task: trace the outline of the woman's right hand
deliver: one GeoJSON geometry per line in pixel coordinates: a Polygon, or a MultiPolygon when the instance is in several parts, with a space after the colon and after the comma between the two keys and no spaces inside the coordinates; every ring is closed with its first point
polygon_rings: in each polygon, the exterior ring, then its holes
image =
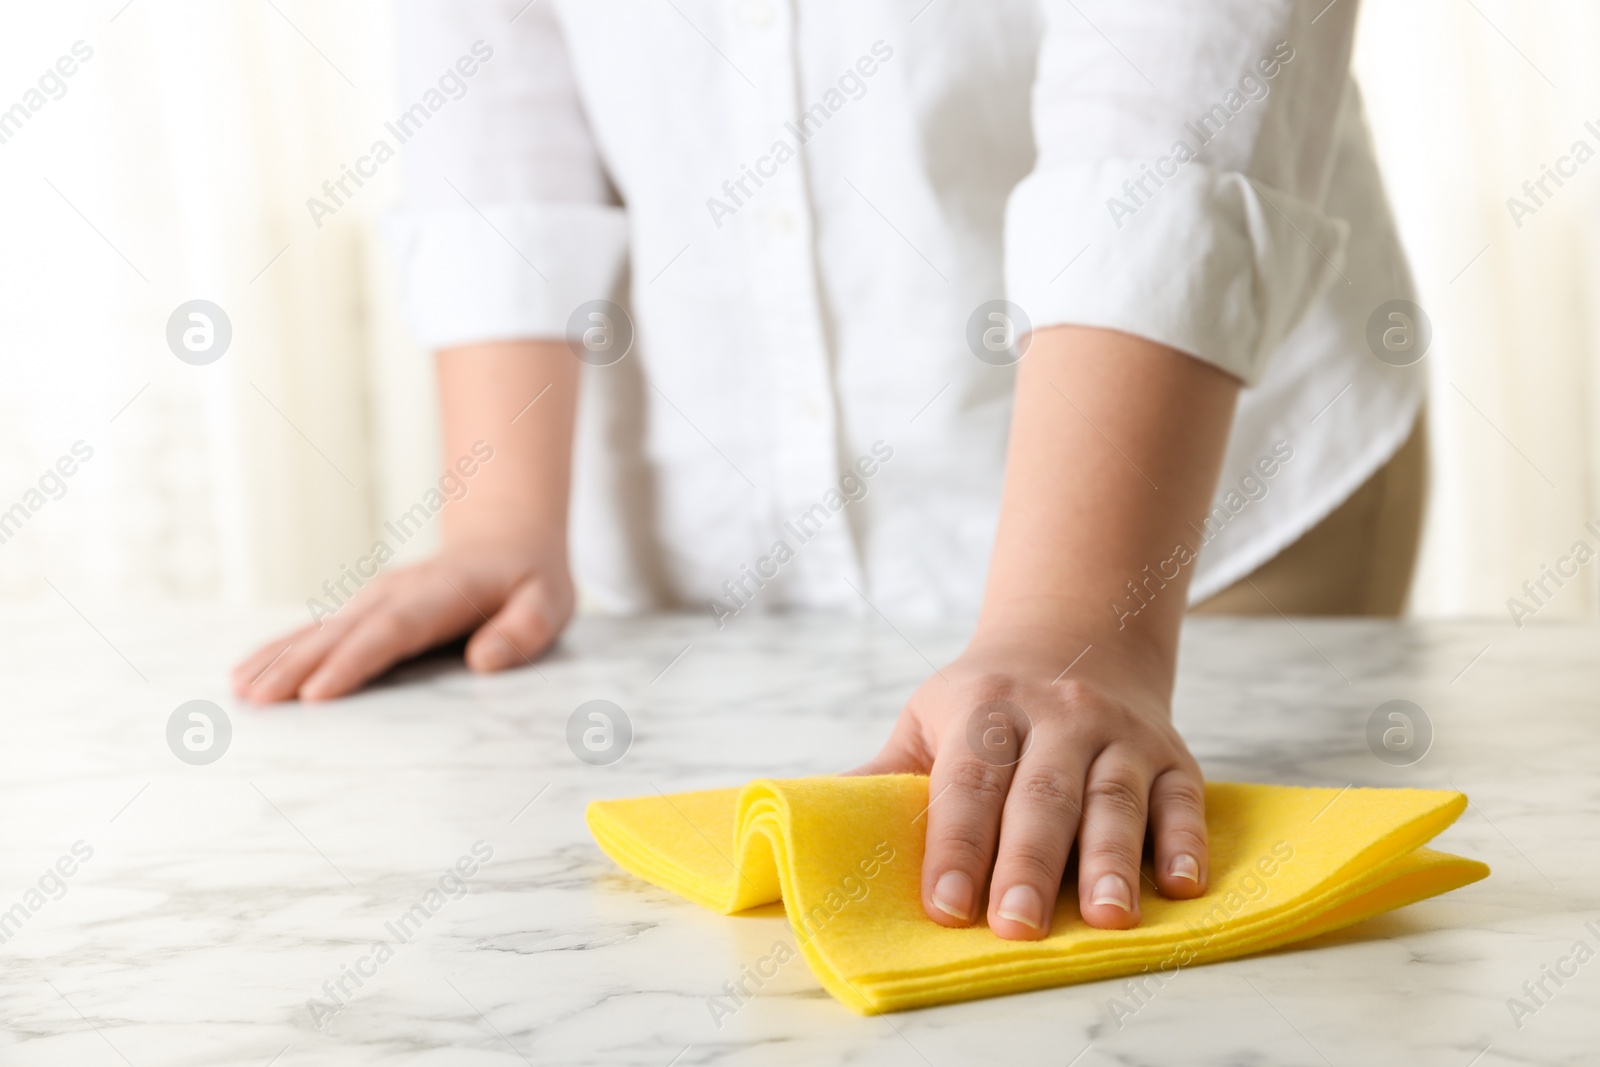
{"type": "Polygon", "coordinates": [[[264,644],[232,670],[232,685],[237,696],[261,704],[296,698],[313,702],[347,695],[401,661],[470,632],[465,662],[474,671],[492,672],[528,663],[553,643],[574,612],[575,592],[565,558],[542,558],[529,552],[481,544],[448,550],[423,563],[385,573],[368,582],[333,615],[264,644]]]}
{"type": "Polygon", "coordinates": [[[512,340],[477,343],[441,350],[437,358],[443,456],[476,459],[467,493],[451,498],[439,516],[441,552],[427,562],[383,573],[366,583],[332,615],[263,645],[234,668],[231,681],[237,696],[260,704],[288,699],[325,700],[349,694],[400,661],[469,633],[465,662],[474,671],[490,672],[529,663],[554,641],[574,613],[575,593],[568,565],[567,536],[570,463],[580,363],[564,340],[512,340]]]}

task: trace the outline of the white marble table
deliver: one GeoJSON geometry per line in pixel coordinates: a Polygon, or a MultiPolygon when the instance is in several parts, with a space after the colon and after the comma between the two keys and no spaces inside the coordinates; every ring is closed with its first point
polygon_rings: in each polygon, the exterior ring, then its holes
{"type": "Polygon", "coordinates": [[[224,665],[294,613],[84,609],[82,618],[59,605],[0,612],[6,742],[0,750],[0,909],[23,905],[0,949],[0,1065],[588,1064],[867,1063],[1418,1065],[1572,1064],[1600,1062],[1600,960],[1575,963],[1575,941],[1600,950],[1600,629],[1202,621],[1188,631],[1177,714],[1207,772],[1216,778],[1327,785],[1458,786],[1474,804],[1440,844],[1492,864],[1491,879],[1290,951],[1181,972],[1119,1027],[1111,1006],[1122,984],[1108,982],[876,1018],[858,1018],[827,997],[800,961],[788,964],[735,1016],[714,1023],[707,998],[790,934],[782,918],[723,919],[618,873],[587,837],[581,815],[587,800],[840,770],[872,753],[906,693],[962,636],[864,620],[737,620],[719,633],[707,617],[582,622],[539,668],[479,679],[444,659],[413,666],[380,688],[331,706],[248,710],[226,697],[224,665]],[[1416,701],[1435,725],[1433,749],[1415,766],[1391,767],[1370,753],[1364,731],[1372,709],[1393,697],[1416,701]],[[627,709],[637,735],[627,756],[609,767],[579,763],[564,740],[569,712],[596,697],[627,709]],[[228,751],[208,766],[181,762],[167,745],[167,719],[181,702],[198,698],[219,702],[233,727],[228,751]],[[317,1026],[307,1002],[344,979],[346,1006],[317,1026]],[[427,895],[463,859],[465,895],[427,895]],[[1535,1006],[1522,986],[1543,979],[1549,995],[1535,1006]],[[1511,996],[1537,1009],[1512,1019],[1511,996]],[[1556,985],[1543,967],[1577,970],[1556,985]]]}

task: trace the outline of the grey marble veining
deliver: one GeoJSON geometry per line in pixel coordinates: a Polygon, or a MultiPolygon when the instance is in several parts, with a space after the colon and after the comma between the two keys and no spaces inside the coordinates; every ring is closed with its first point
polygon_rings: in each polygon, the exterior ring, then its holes
{"type": "Polygon", "coordinates": [[[720,918],[621,874],[589,841],[581,816],[587,800],[842,770],[871,756],[911,687],[960,646],[961,632],[890,627],[880,619],[738,619],[719,633],[706,617],[582,621],[538,668],[475,678],[444,658],[420,663],[359,697],[320,707],[242,708],[227,696],[224,667],[253,642],[295,619],[289,612],[118,611],[81,605],[96,629],[66,610],[9,608],[0,618],[6,741],[0,748],[0,910],[25,903],[0,949],[0,1063],[112,1065],[507,1064],[1101,1064],[1570,1064],[1600,1062],[1600,959],[1577,961],[1576,943],[1600,950],[1599,628],[1200,620],[1187,631],[1176,715],[1211,777],[1318,785],[1457,786],[1473,806],[1439,844],[1492,864],[1491,879],[1289,951],[1182,972],[1144,1000],[1111,981],[877,1018],[858,1018],[826,996],[799,959],[787,963],[733,1017],[714,1019],[707,1000],[791,934],[781,916],[720,918]],[[1371,710],[1390,698],[1415,701],[1433,721],[1434,746],[1418,764],[1395,768],[1373,757],[1364,733],[1371,710]],[[595,697],[626,708],[636,733],[630,752],[611,767],[579,763],[565,743],[567,715],[595,697]],[[234,728],[228,751],[208,767],[182,763],[167,746],[167,718],[182,701],[216,700],[234,728]]]}

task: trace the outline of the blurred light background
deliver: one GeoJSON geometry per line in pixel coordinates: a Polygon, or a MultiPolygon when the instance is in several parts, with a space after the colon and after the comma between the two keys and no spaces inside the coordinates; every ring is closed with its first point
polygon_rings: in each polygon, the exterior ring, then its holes
{"type": "MultiPolygon", "coordinates": [[[[0,598],[303,602],[438,477],[430,365],[403,329],[382,219],[399,195],[400,167],[382,168],[343,209],[315,224],[305,202],[368,148],[394,111],[391,5],[383,0],[145,0],[68,3],[0,6],[0,111],[18,103],[80,41],[93,52],[26,117],[0,126],[0,512],[18,501],[79,441],[94,452],[0,548],[0,598]],[[196,297],[217,302],[232,320],[233,345],[221,361],[196,368],[177,361],[165,343],[168,315],[196,297]]],[[[1600,431],[1596,357],[1600,327],[1600,157],[1587,162],[1519,226],[1506,204],[1581,139],[1600,151],[1600,7],[1587,0],[1366,0],[1355,61],[1391,194],[1435,335],[1428,358],[1433,490],[1414,614],[1508,619],[1506,600],[1581,539],[1591,544],[1600,431]]],[[[1595,619],[1597,563],[1560,588],[1539,619],[1595,619]]],[[[404,546],[410,558],[428,550],[433,530],[404,546]]]]}

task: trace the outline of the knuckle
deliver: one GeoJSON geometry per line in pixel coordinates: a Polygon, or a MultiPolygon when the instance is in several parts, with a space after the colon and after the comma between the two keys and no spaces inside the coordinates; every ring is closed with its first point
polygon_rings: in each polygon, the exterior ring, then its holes
{"type": "Polygon", "coordinates": [[[1197,779],[1186,774],[1168,773],[1160,779],[1156,792],[1156,800],[1159,806],[1166,808],[1174,808],[1186,814],[1198,815],[1204,809],[1204,788],[1197,779]]]}
{"type": "Polygon", "coordinates": [[[519,605],[509,620],[520,636],[535,641],[543,641],[554,634],[554,626],[532,602],[519,605]]]}
{"type": "MultiPolygon", "coordinates": [[[[384,621],[392,628],[392,632],[402,634],[427,627],[430,622],[439,615],[439,604],[426,598],[409,596],[404,598],[398,598],[384,605],[380,613],[384,621]]],[[[467,604],[461,603],[462,610],[471,610],[467,604]]]]}
{"type": "Polygon", "coordinates": [[[1059,879],[1065,859],[1062,848],[1054,846],[1045,841],[1029,839],[1005,844],[1000,861],[1008,870],[1030,884],[1042,884],[1053,879],[1059,879]]]}
{"type": "Polygon", "coordinates": [[[372,643],[381,646],[388,646],[401,643],[409,627],[402,611],[378,613],[369,621],[372,643]]]}
{"type": "Polygon", "coordinates": [[[1006,793],[1006,780],[1002,769],[977,759],[962,759],[950,771],[950,783],[952,788],[980,802],[998,802],[1006,793]]]}
{"type": "Polygon", "coordinates": [[[1123,769],[1103,774],[1091,781],[1086,790],[1086,806],[1108,812],[1119,819],[1142,820],[1145,812],[1146,796],[1131,773],[1123,769]]]}
{"type": "Polygon", "coordinates": [[[973,695],[979,701],[1013,698],[1018,692],[1019,686],[1016,678],[1004,672],[984,671],[972,678],[970,684],[973,695]]]}
{"type": "Polygon", "coordinates": [[[347,610],[339,613],[356,615],[373,610],[395,593],[397,587],[393,575],[381,574],[376,578],[369,581],[348,598],[346,605],[347,610]]]}
{"type": "Polygon", "coordinates": [[[1066,776],[1054,771],[1034,771],[1018,775],[1011,787],[1010,795],[1013,800],[1018,800],[1028,805],[1046,809],[1052,814],[1076,814],[1079,802],[1079,794],[1074,784],[1066,776]]]}
{"type": "Polygon", "coordinates": [[[1082,679],[1067,677],[1055,683],[1058,699],[1074,709],[1103,704],[1103,698],[1097,689],[1082,679]]]}
{"type": "Polygon", "coordinates": [[[1057,684],[1057,701],[1066,713],[1065,717],[1074,733],[1084,738],[1100,738],[1105,739],[1137,737],[1147,732],[1149,727],[1145,719],[1130,706],[1108,695],[1100,689],[1082,680],[1064,680],[1057,684]]]}
{"type": "Polygon", "coordinates": [[[1142,860],[1142,840],[1116,833],[1099,840],[1087,850],[1085,865],[1092,869],[1104,869],[1108,867],[1122,871],[1134,871],[1138,869],[1142,860]]]}
{"type": "Polygon", "coordinates": [[[988,859],[990,844],[990,834],[981,824],[966,820],[958,820],[941,827],[936,837],[936,848],[956,861],[956,865],[964,868],[977,866],[988,859]]]}
{"type": "Polygon", "coordinates": [[[1161,834],[1162,842],[1170,852],[1186,852],[1197,855],[1205,851],[1207,847],[1205,835],[1191,826],[1176,826],[1164,827],[1161,834]]]}

